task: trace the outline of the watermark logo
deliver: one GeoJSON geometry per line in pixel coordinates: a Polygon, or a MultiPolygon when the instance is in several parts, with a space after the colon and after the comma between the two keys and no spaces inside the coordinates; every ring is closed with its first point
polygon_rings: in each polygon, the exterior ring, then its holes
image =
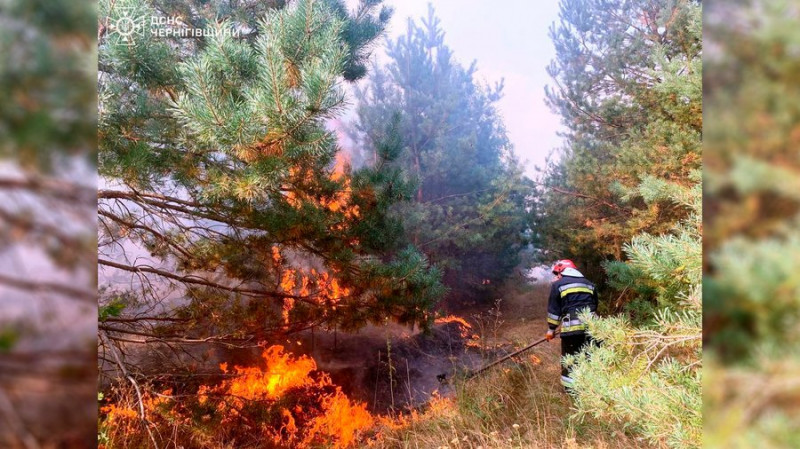
{"type": "Polygon", "coordinates": [[[234,37],[240,37],[241,31],[233,29],[229,27],[219,26],[204,28],[199,28],[186,24],[181,17],[145,16],[136,16],[131,8],[121,8],[119,17],[110,25],[110,33],[116,34],[128,45],[134,45],[136,38],[143,38],[147,35],[160,38],[167,37],[190,38],[210,37],[223,35],[234,37]]]}
{"type": "Polygon", "coordinates": [[[144,29],[147,17],[143,16],[136,17],[134,14],[133,8],[127,7],[119,7],[120,15],[110,26],[110,32],[119,35],[122,40],[129,45],[133,45],[135,36],[144,37],[144,29]]]}

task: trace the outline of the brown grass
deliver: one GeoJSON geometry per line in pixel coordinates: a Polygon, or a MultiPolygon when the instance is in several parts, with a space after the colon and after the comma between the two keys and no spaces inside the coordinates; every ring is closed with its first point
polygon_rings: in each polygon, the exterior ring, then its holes
{"type": "MultiPolygon", "coordinates": [[[[581,421],[574,417],[570,398],[560,386],[560,342],[556,341],[538,346],[515,362],[510,361],[470,380],[457,380],[453,397],[434,400],[426,411],[410,416],[403,427],[385,423],[370,446],[389,449],[445,448],[464,449],[514,448],[588,448],[605,449],[650,447],[647,443],[623,432],[618,426],[601,423],[585,418],[581,421]]],[[[511,341],[519,345],[540,338],[546,332],[545,315],[549,284],[529,285],[520,282],[505,287],[501,304],[505,323],[496,339],[507,342],[511,341]]]]}
{"type": "MultiPolygon", "coordinates": [[[[581,420],[574,416],[571,399],[560,386],[560,343],[556,341],[541,344],[522,356],[499,365],[472,379],[454,378],[447,397],[436,396],[422,409],[397,417],[375,416],[376,425],[360,435],[359,447],[365,446],[386,449],[424,449],[441,448],[464,449],[517,448],[585,448],[606,449],[651,447],[646,442],[627,434],[617,425],[600,422],[587,418],[581,420]]],[[[499,314],[492,315],[496,327],[484,333],[482,346],[495,348],[501,345],[508,350],[541,338],[545,332],[546,301],[549,285],[530,285],[520,280],[503,288],[499,314]]],[[[112,411],[107,410],[104,425],[100,428],[101,442],[107,448],[128,448],[149,447],[150,443],[136,412],[137,404],[131,392],[120,391],[116,393],[118,407],[112,411]],[[120,420],[118,424],[109,421],[109,415],[120,420]]],[[[235,441],[226,432],[240,432],[213,419],[196,421],[190,426],[183,424],[183,433],[179,434],[177,420],[173,434],[169,434],[170,416],[169,409],[157,414],[158,407],[145,407],[152,411],[149,418],[160,422],[158,439],[181,442],[184,447],[223,447],[221,441],[235,441]]],[[[239,437],[230,447],[257,447],[251,445],[243,446],[239,437]]],[[[315,396],[305,391],[297,391],[295,395],[308,398],[315,396]]]]}

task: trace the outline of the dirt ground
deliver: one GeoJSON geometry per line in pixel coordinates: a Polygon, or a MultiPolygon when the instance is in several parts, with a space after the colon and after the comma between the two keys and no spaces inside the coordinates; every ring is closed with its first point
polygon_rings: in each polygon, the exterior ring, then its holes
{"type": "MultiPolygon", "coordinates": [[[[406,329],[402,332],[385,329],[379,338],[369,338],[374,329],[366,329],[357,335],[345,336],[339,335],[339,345],[334,349],[330,341],[319,344],[313,354],[321,369],[330,373],[334,381],[340,382],[352,397],[368,402],[374,411],[383,411],[391,405],[388,393],[388,371],[385,361],[387,340],[391,341],[397,386],[392,406],[417,405],[428,401],[433,390],[446,396],[452,392],[448,384],[441,384],[435,379],[438,374],[446,374],[448,378],[468,370],[475,370],[533,342],[542,338],[546,332],[547,300],[550,288],[550,282],[532,282],[528,278],[518,275],[509,279],[498,291],[494,302],[472,305],[453,314],[471,324],[471,329],[463,329],[455,323],[439,323],[426,335],[406,329]],[[349,365],[345,370],[336,365],[342,362],[349,365]],[[376,356],[385,358],[375,364],[376,356]]],[[[516,361],[531,361],[539,368],[542,380],[548,383],[542,388],[560,392],[560,341],[557,337],[554,341],[542,343],[523,354],[494,367],[490,370],[507,369],[516,361]]]]}
{"type": "MultiPolygon", "coordinates": [[[[499,314],[495,316],[495,308],[470,316],[469,320],[479,332],[482,325],[487,336],[487,341],[497,346],[507,353],[525,346],[545,336],[547,331],[546,316],[550,283],[545,281],[533,282],[521,276],[514,276],[500,290],[498,297],[499,314]]],[[[543,342],[520,356],[532,360],[538,365],[541,364],[542,369],[552,373],[552,382],[560,384],[560,340],[557,338],[549,342],[543,342]]]]}
{"type": "MultiPolygon", "coordinates": [[[[330,373],[333,382],[341,386],[351,398],[369,403],[371,411],[383,412],[390,408],[402,409],[427,402],[434,391],[444,395],[452,392],[448,385],[437,381],[438,374],[446,374],[448,379],[466,371],[477,369],[544,336],[547,329],[545,318],[550,284],[546,282],[533,283],[530,279],[518,274],[509,279],[497,292],[495,301],[459,307],[452,316],[461,318],[472,327],[465,330],[459,322],[439,322],[427,333],[391,324],[384,326],[369,326],[354,334],[334,333],[318,331],[312,341],[311,335],[302,335],[292,341],[286,341],[287,349],[296,354],[305,353],[313,356],[320,370],[330,373]],[[392,364],[387,363],[387,351],[391,352],[392,364]]],[[[531,361],[542,369],[541,378],[553,383],[547,389],[560,389],[560,341],[556,339],[541,344],[522,355],[492,369],[505,369],[515,361],[531,361]]]]}
{"type": "MultiPolygon", "coordinates": [[[[371,411],[381,413],[391,409],[400,410],[426,403],[434,392],[444,395],[453,392],[451,386],[438,380],[439,374],[446,374],[448,380],[469,370],[477,369],[544,336],[547,329],[545,318],[550,285],[547,281],[535,283],[518,272],[496,290],[494,301],[456,305],[451,317],[438,321],[428,333],[391,323],[379,326],[370,325],[352,334],[321,329],[296,335],[274,344],[281,344],[295,356],[308,355],[314,359],[320,371],[326,372],[337,385],[352,399],[369,404],[371,411]],[[470,324],[470,328],[465,328],[459,318],[470,324]]],[[[541,380],[548,382],[547,389],[559,389],[560,341],[556,339],[541,344],[515,359],[507,361],[490,370],[507,369],[517,361],[531,361],[541,369],[541,380]]],[[[256,366],[262,363],[260,348],[238,350],[214,347],[207,361],[211,371],[222,362],[239,366],[256,366]]]]}

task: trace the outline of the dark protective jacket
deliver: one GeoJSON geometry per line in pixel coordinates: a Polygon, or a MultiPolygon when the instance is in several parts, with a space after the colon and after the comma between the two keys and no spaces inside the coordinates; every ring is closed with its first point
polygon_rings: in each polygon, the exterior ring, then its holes
{"type": "Polygon", "coordinates": [[[571,270],[576,275],[563,275],[560,280],[553,282],[549,298],[547,320],[549,329],[554,330],[561,324],[561,335],[566,336],[585,332],[587,326],[578,318],[578,313],[584,309],[588,308],[590,312],[595,313],[597,309],[598,299],[594,284],[585,278],[576,270],[571,270]]]}

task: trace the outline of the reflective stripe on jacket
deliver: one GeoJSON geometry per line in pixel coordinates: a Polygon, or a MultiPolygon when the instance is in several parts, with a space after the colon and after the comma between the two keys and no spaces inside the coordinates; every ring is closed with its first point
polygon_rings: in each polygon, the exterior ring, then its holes
{"type": "Polygon", "coordinates": [[[561,279],[552,283],[548,304],[547,322],[549,329],[554,330],[561,324],[561,335],[567,335],[586,331],[586,325],[578,318],[578,313],[585,309],[592,313],[596,313],[598,300],[595,285],[583,277],[563,275],[561,279]]]}

